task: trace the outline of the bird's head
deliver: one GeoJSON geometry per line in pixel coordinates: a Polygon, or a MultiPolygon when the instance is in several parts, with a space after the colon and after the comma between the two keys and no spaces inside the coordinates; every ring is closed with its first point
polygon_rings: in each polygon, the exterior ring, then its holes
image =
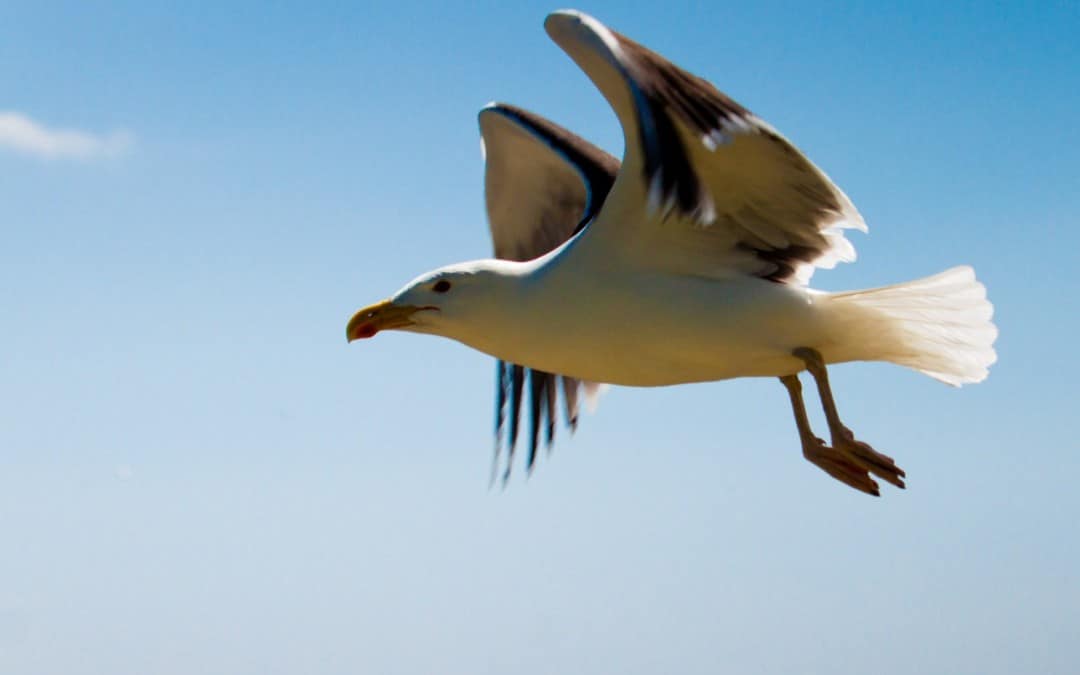
{"type": "Polygon", "coordinates": [[[504,286],[498,264],[504,261],[476,261],[443,267],[418,277],[388,299],[363,308],[356,312],[347,324],[346,335],[348,341],[372,337],[380,331],[392,329],[457,337],[463,328],[478,323],[486,314],[485,309],[496,305],[499,288],[504,286]]]}

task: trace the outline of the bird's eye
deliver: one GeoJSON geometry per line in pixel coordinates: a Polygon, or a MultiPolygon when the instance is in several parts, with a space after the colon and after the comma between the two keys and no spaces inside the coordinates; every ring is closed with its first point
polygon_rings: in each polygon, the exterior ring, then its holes
{"type": "Polygon", "coordinates": [[[451,286],[450,282],[444,279],[436,282],[432,288],[433,291],[437,293],[445,293],[450,290],[451,286]]]}

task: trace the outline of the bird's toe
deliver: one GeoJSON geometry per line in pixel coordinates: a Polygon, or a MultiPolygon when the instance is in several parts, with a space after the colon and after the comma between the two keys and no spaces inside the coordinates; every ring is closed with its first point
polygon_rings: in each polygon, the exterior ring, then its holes
{"type": "Polygon", "coordinates": [[[812,463],[817,466],[835,479],[846,484],[855,489],[873,496],[880,496],[880,490],[878,484],[870,476],[866,468],[850,459],[847,454],[826,445],[822,439],[815,439],[816,443],[807,444],[804,448],[804,456],[812,463]]]}
{"type": "Polygon", "coordinates": [[[906,475],[905,471],[896,465],[893,458],[878,452],[870,445],[856,439],[850,430],[844,429],[833,440],[834,446],[838,451],[847,455],[850,460],[876,476],[902,489],[906,487],[903,479],[906,475]]]}

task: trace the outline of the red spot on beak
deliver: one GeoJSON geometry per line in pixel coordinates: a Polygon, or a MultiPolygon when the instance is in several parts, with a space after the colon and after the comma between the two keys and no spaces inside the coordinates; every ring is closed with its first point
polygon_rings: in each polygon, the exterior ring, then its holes
{"type": "Polygon", "coordinates": [[[377,334],[378,330],[371,322],[367,324],[364,324],[357,328],[353,335],[353,339],[363,339],[370,338],[377,334]]]}

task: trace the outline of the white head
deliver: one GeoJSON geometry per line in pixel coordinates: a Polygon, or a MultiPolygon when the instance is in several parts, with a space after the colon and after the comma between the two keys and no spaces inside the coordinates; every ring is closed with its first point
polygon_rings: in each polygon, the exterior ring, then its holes
{"type": "Polygon", "coordinates": [[[440,335],[468,342],[469,335],[483,328],[489,318],[497,320],[505,305],[502,300],[519,276],[517,263],[501,260],[488,259],[450,265],[419,276],[387,300],[368,306],[356,312],[347,325],[347,339],[350,341],[372,337],[381,330],[399,330],[440,335]]]}

